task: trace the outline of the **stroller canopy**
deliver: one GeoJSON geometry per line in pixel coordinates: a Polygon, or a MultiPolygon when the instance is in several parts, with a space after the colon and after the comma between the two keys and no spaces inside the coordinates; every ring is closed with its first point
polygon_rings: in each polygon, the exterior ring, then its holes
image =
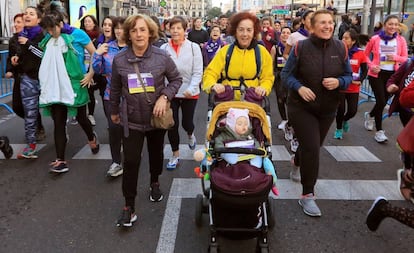
{"type": "Polygon", "coordinates": [[[216,105],[212,113],[211,121],[207,130],[206,137],[207,140],[210,141],[212,137],[216,127],[216,123],[219,119],[220,116],[224,115],[228,112],[230,108],[245,109],[249,109],[249,118],[258,118],[261,123],[261,127],[263,132],[270,145],[272,140],[269,126],[265,111],[262,107],[257,104],[249,102],[243,101],[230,101],[228,102],[223,102],[216,105]]]}

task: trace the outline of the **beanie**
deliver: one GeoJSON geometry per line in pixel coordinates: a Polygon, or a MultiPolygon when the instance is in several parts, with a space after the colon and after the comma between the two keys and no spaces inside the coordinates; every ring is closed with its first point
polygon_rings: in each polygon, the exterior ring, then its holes
{"type": "MultiPolygon", "coordinates": [[[[245,118],[249,119],[249,110],[247,109],[242,109],[230,108],[227,114],[226,119],[226,124],[231,130],[235,131],[236,120],[240,117],[247,117],[245,118]]],[[[249,123],[249,120],[248,121],[249,123]]]]}

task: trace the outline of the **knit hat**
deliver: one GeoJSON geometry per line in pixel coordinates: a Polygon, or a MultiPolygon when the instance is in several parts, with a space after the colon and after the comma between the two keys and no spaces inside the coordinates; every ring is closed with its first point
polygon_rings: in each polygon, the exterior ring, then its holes
{"type": "MultiPolygon", "coordinates": [[[[226,119],[226,124],[231,130],[235,131],[236,120],[240,117],[247,117],[245,118],[249,119],[249,111],[248,109],[242,109],[230,108],[227,114],[226,119]]],[[[251,121],[248,120],[249,123],[250,122],[251,121]]],[[[249,124],[250,127],[250,123],[249,124]]]]}

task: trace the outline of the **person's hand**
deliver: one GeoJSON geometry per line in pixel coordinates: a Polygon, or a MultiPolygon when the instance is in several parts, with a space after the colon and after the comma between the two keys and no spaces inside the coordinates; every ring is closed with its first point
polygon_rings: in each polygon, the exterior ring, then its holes
{"type": "Polygon", "coordinates": [[[26,44],[28,40],[28,38],[21,36],[19,36],[18,39],[18,43],[21,44],[26,44]]]}
{"type": "Polygon", "coordinates": [[[371,66],[371,71],[375,73],[379,73],[381,71],[380,66],[373,66],[372,68],[371,66]]]}
{"type": "Polygon", "coordinates": [[[361,81],[355,81],[357,80],[354,81],[353,79],[352,83],[358,86],[362,85],[361,84],[361,81]]]}
{"type": "Polygon", "coordinates": [[[191,98],[192,96],[191,92],[187,90],[183,92],[183,95],[187,98],[191,98]]]}
{"type": "Polygon", "coordinates": [[[12,56],[11,59],[11,63],[13,66],[17,66],[18,64],[19,57],[17,56],[12,56]]]}
{"type": "Polygon", "coordinates": [[[212,88],[217,94],[220,94],[224,92],[225,91],[225,87],[224,85],[220,83],[216,83],[212,88]]]}
{"type": "Polygon", "coordinates": [[[111,119],[114,124],[120,124],[120,118],[119,114],[114,114],[116,115],[111,114],[111,119]]]}
{"type": "Polygon", "coordinates": [[[161,95],[157,100],[154,106],[153,111],[154,116],[159,117],[163,116],[167,108],[167,99],[165,99],[165,95],[161,95]]]}
{"type": "Polygon", "coordinates": [[[5,78],[12,78],[13,77],[13,73],[11,72],[6,72],[5,74],[5,78]]]}
{"type": "Polygon", "coordinates": [[[303,86],[298,89],[298,91],[299,95],[307,102],[314,101],[316,98],[316,96],[312,90],[304,86],[303,86]]]}
{"type": "Polygon", "coordinates": [[[93,74],[87,73],[87,75],[86,73],[84,77],[80,82],[80,83],[82,87],[85,87],[89,88],[93,83],[93,74]]]}
{"type": "Polygon", "coordinates": [[[108,48],[108,43],[104,43],[100,45],[96,51],[96,52],[98,55],[102,55],[108,52],[109,46],[108,48]]]}
{"type": "Polygon", "coordinates": [[[388,93],[394,93],[398,91],[399,89],[399,88],[396,84],[392,84],[388,86],[386,90],[387,90],[388,93]]]}
{"type": "Polygon", "coordinates": [[[336,78],[328,77],[330,78],[324,78],[322,82],[322,84],[325,88],[329,90],[333,90],[339,87],[339,80],[336,78]]]}
{"type": "Polygon", "coordinates": [[[255,87],[255,93],[260,96],[264,96],[266,95],[266,91],[263,87],[257,86],[259,87],[255,87]]]}
{"type": "Polygon", "coordinates": [[[266,40],[269,41],[273,38],[268,34],[266,36],[266,40]]]}

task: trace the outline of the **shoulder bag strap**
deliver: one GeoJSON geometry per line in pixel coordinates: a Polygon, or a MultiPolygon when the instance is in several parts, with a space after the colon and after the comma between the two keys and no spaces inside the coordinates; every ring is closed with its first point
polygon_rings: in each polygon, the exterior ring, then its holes
{"type": "Polygon", "coordinates": [[[145,85],[140,72],[138,66],[137,62],[133,63],[137,77],[139,80],[144,91],[148,104],[151,104],[151,101],[147,93],[145,85]]]}

